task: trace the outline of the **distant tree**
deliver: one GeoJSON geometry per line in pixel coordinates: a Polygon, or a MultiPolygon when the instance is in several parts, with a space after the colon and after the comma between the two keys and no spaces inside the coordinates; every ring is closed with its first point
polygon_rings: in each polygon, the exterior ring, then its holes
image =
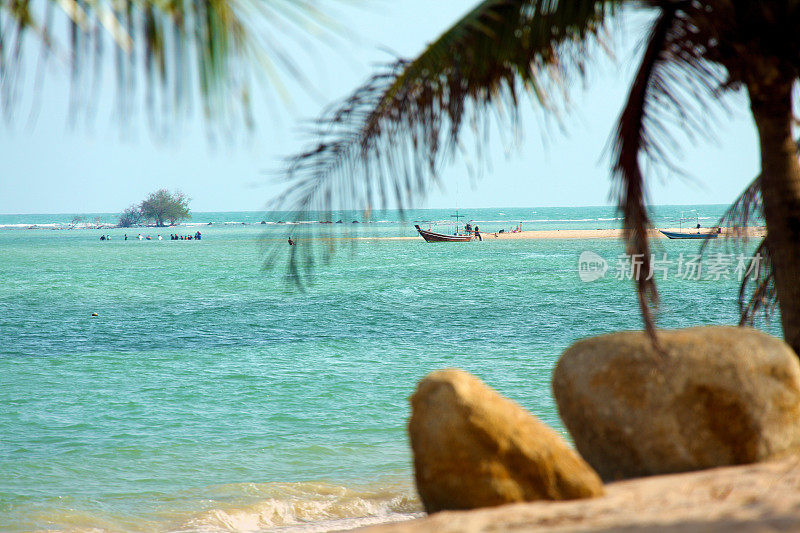
{"type": "Polygon", "coordinates": [[[169,225],[174,225],[181,220],[191,218],[190,212],[188,208],[190,198],[183,193],[178,191],[171,193],[165,189],[161,189],[151,194],[146,199],[139,204],[139,210],[143,219],[154,222],[156,226],[161,227],[166,226],[165,222],[169,222],[169,225]]]}
{"type": "Polygon", "coordinates": [[[132,205],[125,209],[120,216],[118,223],[118,227],[122,227],[124,228],[131,227],[140,223],[142,219],[142,213],[138,206],[132,205]]]}
{"type": "Polygon", "coordinates": [[[70,223],[69,229],[72,229],[82,222],[84,222],[84,217],[82,216],[77,215],[72,218],[72,219],[70,223]]]}

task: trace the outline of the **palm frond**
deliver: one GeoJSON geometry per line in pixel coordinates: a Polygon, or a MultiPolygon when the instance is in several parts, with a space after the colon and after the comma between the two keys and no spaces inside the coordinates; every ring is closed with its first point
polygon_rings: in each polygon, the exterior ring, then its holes
{"type": "MultiPolygon", "coordinates": [[[[652,2],[662,9],[649,33],[640,65],[618,123],[613,150],[617,203],[623,215],[623,227],[628,253],[641,258],[643,272],[650,272],[650,252],[647,230],[651,223],[647,209],[647,196],[641,159],[654,163],[651,168],[663,168],[673,171],[680,170],[669,154],[674,153],[679,146],[672,131],[678,130],[690,136],[697,134],[707,135],[708,129],[706,106],[718,92],[724,80],[724,73],[702,59],[702,47],[695,43],[708,37],[695,34],[691,26],[692,10],[703,7],[694,2],[652,2]]],[[[652,309],[658,305],[658,295],[654,277],[642,275],[636,281],[638,297],[646,331],[656,341],[652,309]]]]}
{"type": "Polygon", "coordinates": [[[752,181],[740,196],[726,211],[721,220],[717,223],[717,228],[724,226],[732,230],[730,234],[733,238],[746,240],[748,237],[748,233],[747,229],[753,221],[764,221],[764,216],[761,192],[761,180],[759,175],[752,181]]]}
{"type": "MultiPolygon", "coordinates": [[[[775,289],[773,272],[766,238],[764,238],[752,255],[750,263],[756,269],[742,278],[738,295],[740,318],[739,325],[753,325],[758,311],[763,311],[765,319],[768,320],[778,304],[775,289]]],[[[741,194],[726,210],[712,230],[716,232],[723,228],[728,229],[724,235],[726,248],[738,252],[740,257],[744,257],[745,245],[749,242],[751,222],[764,220],[761,192],[760,175],[753,179],[741,194]]],[[[700,255],[704,254],[711,241],[707,240],[700,246],[700,255]]]]}
{"type": "Polygon", "coordinates": [[[759,311],[763,312],[764,318],[768,321],[778,306],[778,302],[773,271],[769,250],[766,237],[753,254],[750,265],[754,269],[749,275],[745,275],[740,286],[738,298],[740,315],[739,326],[754,324],[759,311]]]}
{"type": "MultiPolygon", "coordinates": [[[[728,230],[724,235],[726,242],[732,240],[734,244],[747,243],[749,236],[748,229],[753,221],[763,221],[760,175],[754,178],[740,195],[726,210],[714,226],[711,232],[717,232],[723,228],[728,230]]],[[[710,243],[707,239],[700,247],[701,255],[706,250],[710,243]]]]}
{"type": "Polygon", "coordinates": [[[314,124],[311,133],[318,141],[308,150],[288,160],[286,191],[275,200],[271,207],[278,210],[290,210],[302,216],[311,211],[336,208],[366,210],[394,205],[401,211],[425,194],[438,181],[439,170],[459,152],[464,124],[469,124],[478,136],[487,130],[494,115],[500,127],[516,128],[522,96],[528,94],[548,112],[565,108],[566,83],[583,77],[592,47],[602,36],[604,25],[620,1],[488,0],[481,3],[412,60],[401,59],[383,68],[339,105],[326,113],[314,124]]]}
{"type": "MultiPolygon", "coordinates": [[[[668,34],[674,23],[676,12],[675,7],[665,9],[653,26],[639,69],[635,77],[627,100],[620,117],[616,136],[614,171],[619,180],[618,205],[623,214],[623,228],[628,254],[640,257],[642,262],[642,272],[650,272],[650,252],[647,231],[651,223],[646,205],[646,195],[644,179],[639,160],[640,153],[645,152],[652,146],[646,116],[646,105],[648,101],[648,92],[656,84],[659,72],[657,67],[668,39],[668,34]]],[[[638,299],[646,331],[656,343],[655,330],[651,307],[658,305],[658,295],[654,277],[639,274],[636,280],[638,299]]]]}
{"type": "MultiPolygon", "coordinates": [[[[299,35],[311,30],[316,34],[336,33],[334,26],[327,30],[330,20],[315,5],[290,0],[0,0],[0,101],[7,121],[11,120],[20,101],[20,83],[24,82],[21,68],[25,64],[24,45],[31,37],[41,43],[40,63],[53,56],[66,65],[71,79],[71,114],[75,117],[90,109],[100,88],[99,80],[105,54],[112,52],[117,84],[117,113],[122,123],[137,106],[137,99],[141,93],[155,130],[166,129],[192,109],[192,99],[199,94],[202,112],[209,124],[219,127],[222,132],[231,132],[239,125],[252,126],[250,97],[253,82],[280,71],[302,81],[301,73],[289,57],[280,41],[268,39],[275,32],[288,33],[292,27],[299,35]],[[51,20],[54,5],[66,23],[67,32],[58,31],[51,20]]],[[[280,77],[275,75],[266,84],[280,91],[280,77]]],[[[36,90],[41,88],[43,77],[37,74],[35,81],[36,90]]]]}

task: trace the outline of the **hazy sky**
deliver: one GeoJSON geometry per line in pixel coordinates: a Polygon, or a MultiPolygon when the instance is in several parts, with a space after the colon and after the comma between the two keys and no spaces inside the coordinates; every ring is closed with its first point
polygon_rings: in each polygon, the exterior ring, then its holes
{"type": "MultiPolygon", "coordinates": [[[[288,83],[293,98],[289,109],[271,93],[256,105],[256,131],[250,142],[210,146],[199,118],[187,126],[171,142],[154,141],[143,119],[131,138],[123,140],[113,113],[113,83],[96,96],[100,101],[97,117],[87,127],[67,128],[68,80],[63,67],[53,65],[45,86],[39,118],[29,128],[27,109],[21,107],[14,126],[0,125],[0,213],[67,213],[118,212],[157,188],[180,189],[190,196],[193,211],[260,210],[281,188],[271,181],[283,158],[305,147],[307,140],[299,130],[300,121],[315,118],[324,107],[348,94],[373,72],[375,64],[393,60],[387,49],[402,56],[413,56],[477,2],[461,0],[406,0],[399,2],[364,0],[358,8],[337,8],[338,16],[352,37],[338,44],[309,47],[288,42],[286,51],[294,56],[314,87],[310,92],[288,83]]],[[[609,203],[610,179],[607,144],[636,66],[636,47],[644,29],[640,19],[624,27],[614,61],[601,60],[581,88],[572,91],[573,112],[565,121],[565,130],[540,122],[528,103],[523,104],[523,137],[518,147],[509,148],[498,135],[493,135],[490,170],[475,185],[469,181],[464,163],[458,160],[444,172],[445,191],[437,191],[416,207],[510,207],[603,205],[609,203]],[[551,133],[542,135],[544,125],[551,133]]],[[[719,122],[714,143],[701,140],[685,142],[681,163],[694,177],[688,180],[678,177],[650,181],[650,199],[653,204],[698,204],[727,203],[733,200],[758,172],[758,145],[744,95],[731,98],[732,113],[719,122]]]]}

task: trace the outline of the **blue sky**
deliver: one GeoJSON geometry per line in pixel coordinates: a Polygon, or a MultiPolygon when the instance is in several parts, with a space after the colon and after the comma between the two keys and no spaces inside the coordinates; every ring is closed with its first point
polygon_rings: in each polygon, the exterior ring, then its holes
{"type": "MultiPolygon", "coordinates": [[[[42,90],[42,103],[38,119],[30,127],[27,107],[20,105],[14,125],[0,125],[0,213],[67,213],[118,212],[158,188],[179,189],[189,194],[193,211],[261,210],[281,188],[272,181],[284,158],[305,147],[306,141],[299,129],[300,121],[316,117],[322,109],[348,94],[372,73],[376,64],[393,60],[386,49],[405,57],[416,54],[477,2],[458,0],[406,0],[399,2],[364,0],[351,7],[336,6],[336,17],[347,29],[348,38],[332,45],[319,43],[311,49],[288,41],[287,52],[295,58],[314,88],[310,92],[289,81],[286,86],[292,95],[289,105],[264,90],[255,108],[256,130],[250,141],[212,146],[207,141],[200,118],[185,125],[169,142],[154,140],[141,114],[132,134],[123,140],[113,112],[113,84],[109,83],[94,97],[99,100],[97,117],[88,124],[70,130],[67,120],[69,82],[64,67],[54,64],[42,90]]],[[[491,164],[477,183],[470,180],[464,162],[458,159],[443,172],[444,190],[434,192],[416,207],[517,207],[602,205],[610,203],[609,159],[606,146],[636,67],[636,48],[644,29],[644,19],[629,20],[617,37],[614,60],[600,58],[584,83],[571,92],[572,113],[564,120],[565,129],[542,123],[530,104],[522,104],[523,136],[518,146],[507,147],[499,135],[493,134],[489,149],[491,164]]],[[[758,145],[746,98],[740,94],[730,98],[731,114],[722,116],[712,142],[700,139],[685,142],[678,161],[692,176],[688,179],[672,176],[650,180],[650,201],[655,204],[710,204],[731,202],[758,172],[758,145]]]]}

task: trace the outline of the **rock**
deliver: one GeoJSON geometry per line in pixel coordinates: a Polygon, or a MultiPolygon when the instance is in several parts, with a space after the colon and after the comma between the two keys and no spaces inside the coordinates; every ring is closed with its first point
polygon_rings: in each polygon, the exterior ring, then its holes
{"type": "Polygon", "coordinates": [[[467,509],[543,499],[556,500],[581,498],[603,495],[603,488],[599,477],[556,433],[513,402],[504,398],[473,376],[461,370],[450,369],[433,372],[421,381],[411,399],[412,414],[409,423],[409,432],[414,461],[416,484],[425,509],[430,513],[442,510],[467,509]]]}
{"type": "Polygon", "coordinates": [[[747,328],[713,326],[658,332],[665,353],[659,356],[643,332],[620,332],[582,340],[570,347],[561,357],[554,372],[553,389],[560,414],[582,456],[606,481],[657,474],[690,471],[718,466],[743,464],[777,458],[800,449],[800,367],[796,355],[783,341],[759,331],[747,328]]]}

